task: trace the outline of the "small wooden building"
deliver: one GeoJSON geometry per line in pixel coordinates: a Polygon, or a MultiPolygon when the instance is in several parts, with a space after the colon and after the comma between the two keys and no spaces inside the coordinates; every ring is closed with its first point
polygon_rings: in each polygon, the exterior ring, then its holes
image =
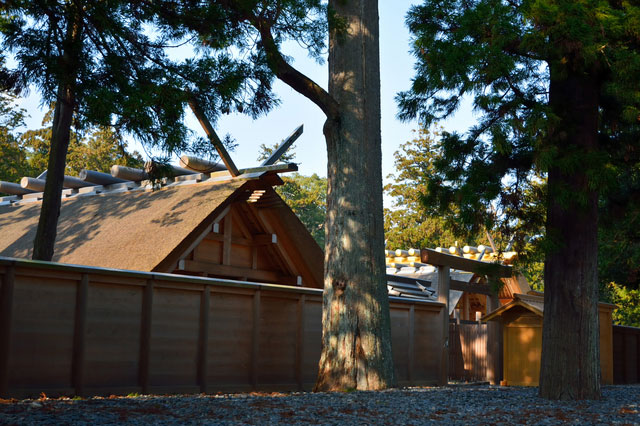
{"type": "MultiPolygon", "coordinates": [[[[542,332],[544,308],[544,301],[542,293],[530,292],[533,294],[515,294],[512,301],[483,317],[482,321],[500,321],[503,329],[503,385],[524,386],[538,386],[539,380],[542,345],[542,332]]],[[[616,306],[600,302],[599,307],[600,335],[600,357],[602,380],[602,384],[613,384],[613,360],[612,311],[616,306]]]]}
{"type": "MultiPolygon", "coordinates": [[[[268,172],[232,178],[227,172],[218,172],[219,176],[197,175],[182,177],[154,191],[143,182],[130,182],[105,186],[91,186],[66,192],[63,197],[53,261],[61,263],[151,272],[159,272],[323,288],[323,252],[294,213],[271,187],[283,182],[278,176],[268,172]]],[[[17,197],[0,197],[0,256],[30,259],[39,216],[41,192],[17,197]]]]}

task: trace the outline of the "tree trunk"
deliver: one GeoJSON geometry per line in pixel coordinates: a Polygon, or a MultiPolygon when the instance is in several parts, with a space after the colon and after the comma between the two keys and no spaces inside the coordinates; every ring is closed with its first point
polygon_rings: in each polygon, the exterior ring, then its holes
{"type": "Polygon", "coordinates": [[[600,397],[599,327],[598,316],[597,235],[597,193],[590,185],[589,179],[590,159],[598,150],[598,104],[599,84],[593,73],[566,72],[556,79],[552,68],[550,91],[550,105],[560,120],[551,137],[558,156],[548,175],[548,188],[547,233],[550,243],[545,263],[544,278],[544,311],[542,353],[539,392],[541,397],[561,400],[596,399],[600,397]]]}
{"type": "Polygon", "coordinates": [[[378,13],[377,0],[333,0],[328,3],[346,23],[348,29],[341,34],[331,29],[329,44],[329,93],[340,105],[338,117],[329,117],[325,125],[328,155],[328,180],[322,349],[316,391],[327,391],[352,389],[369,390],[382,389],[394,385],[389,307],[385,275],[381,161],[379,48],[378,13]]]}
{"type": "Polygon", "coordinates": [[[81,20],[80,11],[76,9],[74,19],[69,20],[65,42],[63,44],[64,53],[60,59],[60,65],[63,77],[59,84],[53,120],[48,163],[48,170],[39,220],[34,243],[33,259],[49,261],[53,258],[57,227],[60,210],[64,175],[74,109],[76,105],[76,80],[81,40],[81,20]]]}
{"type": "Polygon", "coordinates": [[[65,86],[59,89],[59,93],[54,112],[51,137],[47,176],[37,231],[34,243],[33,259],[49,261],[53,258],[57,227],[61,204],[61,195],[70,136],[70,131],[75,101],[72,88],[65,86]]]}

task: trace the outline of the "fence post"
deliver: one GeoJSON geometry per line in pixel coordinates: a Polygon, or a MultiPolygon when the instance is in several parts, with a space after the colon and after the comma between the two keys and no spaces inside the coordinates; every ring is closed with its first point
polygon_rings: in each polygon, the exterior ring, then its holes
{"type": "Polygon", "coordinates": [[[442,330],[441,361],[441,373],[439,381],[439,385],[446,385],[448,382],[449,366],[449,300],[450,278],[450,270],[449,266],[438,266],[438,302],[442,303],[445,305],[443,309],[442,330]]]}
{"type": "Polygon", "coordinates": [[[295,375],[299,390],[303,390],[304,385],[303,380],[303,369],[305,326],[305,309],[306,297],[303,293],[298,301],[297,320],[296,352],[295,365],[295,375]]]}
{"type": "Polygon", "coordinates": [[[252,347],[251,358],[251,367],[250,372],[251,384],[254,389],[257,389],[258,379],[258,368],[259,348],[260,326],[260,313],[261,291],[257,289],[254,294],[253,313],[252,347]]]}
{"type": "MultiPolygon", "coordinates": [[[[502,367],[500,361],[500,354],[502,346],[501,341],[501,329],[499,321],[487,321],[487,380],[492,384],[499,384],[502,376],[502,367]]],[[[487,310],[486,314],[495,310],[500,306],[498,295],[493,292],[487,298],[487,310]]]]}
{"type": "Polygon", "coordinates": [[[9,397],[9,361],[10,353],[13,295],[15,283],[15,266],[8,266],[2,280],[2,291],[0,295],[0,387],[0,397],[9,397]]]}
{"type": "Polygon", "coordinates": [[[140,344],[139,371],[139,385],[142,389],[142,393],[148,393],[149,389],[149,374],[150,354],[151,336],[152,314],[153,296],[154,284],[153,280],[148,280],[143,295],[141,319],[140,344]]]}
{"type": "Polygon", "coordinates": [[[408,380],[410,385],[413,385],[414,379],[414,363],[415,342],[415,305],[411,303],[409,311],[408,332],[408,380]]]}
{"type": "Polygon", "coordinates": [[[201,297],[199,334],[198,349],[198,369],[197,374],[201,393],[207,393],[208,357],[208,347],[209,325],[210,297],[210,289],[208,285],[204,285],[203,291],[201,297]]]}
{"type": "Polygon", "coordinates": [[[72,381],[76,396],[83,396],[84,392],[84,375],[85,353],[86,322],[87,300],[88,296],[89,276],[87,273],[83,273],[77,287],[74,326],[74,339],[73,348],[72,371],[72,381]]]}

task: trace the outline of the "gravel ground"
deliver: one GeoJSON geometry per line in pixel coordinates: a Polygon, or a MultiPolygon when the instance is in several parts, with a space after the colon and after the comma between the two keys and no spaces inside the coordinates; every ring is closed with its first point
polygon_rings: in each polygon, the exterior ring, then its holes
{"type": "Polygon", "coordinates": [[[0,424],[159,424],[265,425],[272,424],[320,424],[324,425],[421,424],[507,425],[518,424],[552,425],[559,424],[601,424],[640,425],[640,385],[608,386],[603,389],[603,397],[600,401],[552,402],[537,398],[537,388],[517,388],[482,385],[395,389],[383,392],[235,394],[213,395],[140,396],[74,399],[0,400],[0,424]]]}

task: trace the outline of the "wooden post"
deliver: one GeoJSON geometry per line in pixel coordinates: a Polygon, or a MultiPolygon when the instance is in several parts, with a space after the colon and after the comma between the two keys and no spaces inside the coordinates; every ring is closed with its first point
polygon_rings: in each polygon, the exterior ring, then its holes
{"type": "Polygon", "coordinates": [[[230,210],[226,215],[224,219],[223,238],[222,261],[222,265],[231,265],[232,234],[232,222],[233,210],[230,210]]]}
{"type": "Polygon", "coordinates": [[[143,394],[148,393],[149,389],[149,370],[150,356],[151,332],[153,296],[154,284],[152,280],[147,280],[147,284],[144,291],[142,307],[140,343],[139,374],[139,385],[142,389],[143,394]]]}
{"type": "Polygon", "coordinates": [[[74,327],[74,337],[72,367],[72,382],[76,396],[84,396],[84,375],[85,353],[86,322],[87,300],[88,296],[89,276],[87,273],[83,273],[77,287],[74,327]]]}
{"type": "MultiPolygon", "coordinates": [[[[497,321],[487,321],[487,380],[492,384],[499,384],[502,378],[502,367],[501,363],[502,341],[501,324],[497,321]]],[[[495,292],[487,297],[487,310],[486,314],[495,310],[500,306],[498,295],[495,292]]]]}
{"type": "Polygon", "coordinates": [[[9,363],[10,353],[11,331],[13,296],[15,281],[15,266],[8,266],[5,271],[2,281],[2,290],[0,296],[0,388],[0,397],[9,397],[9,363]]]}
{"type": "Polygon", "coordinates": [[[254,294],[253,313],[252,345],[250,378],[252,387],[256,390],[258,381],[258,367],[259,347],[260,325],[260,305],[261,291],[257,290],[254,294]]]}
{"type": "Polygon", "coordinates": [[[410,385],[413,385],[414,371],[414,352],[415,348],[414,344],[415,324],[414,326],[415,318],[415,305],[411,304],[409,311],[408,332],[408,380],[410,385]]]}
{"type": "Polygon", "coordinates": [[[288,136],[278,147],[277,149],[273,151],[271,155],[260,165],[262,166],[266,166],[275,164],[278,160],[303,132],[303,125],[301,125],[295,129],[293,133],[288,136]]]}
{"type": "Polygon", "coordinates": [[[462,297],[463,297],[463,312],[462,319],[467,321],[470,320],[470,306],[469,293],[465,292],[462,297]]]}
{"type": "Polygon", "coordinates": [[[205,285],[201,296],[200,317],[199,337],[198,348],[198,382],[202,393],[207,393],[208,354],[209,317],[210,305],[210,289],[208,285],[205,285]]]}
{"type": "Polygon", "coordinates": [[[443,386],[448,383],[449,355],[449,297],[450,275],[450,270],[449,266],[438,266],[438,302],[445,304],[443,311],[441,358],[441,373],[439,381],[439,385],[443,386]]]}
{"type": "Polygon", "coordinates": [[[235,164],[209,121],[200,106],[196,99],[192,95],[188,102],[194,114],[200,123],[212,144],[213,144],[232,177],[236,177],[240,174],[235,164]]]}
{"type": "Polygon", "coordinates": [[[303,293],[300,298],[298,303],[297,318],[296,354],[295,365],[295,375],[299,390],[303,390],[304,383],[303,382],[303,363],[304,355],[305,315],[305,309],[306,297],[303,293]]]}

